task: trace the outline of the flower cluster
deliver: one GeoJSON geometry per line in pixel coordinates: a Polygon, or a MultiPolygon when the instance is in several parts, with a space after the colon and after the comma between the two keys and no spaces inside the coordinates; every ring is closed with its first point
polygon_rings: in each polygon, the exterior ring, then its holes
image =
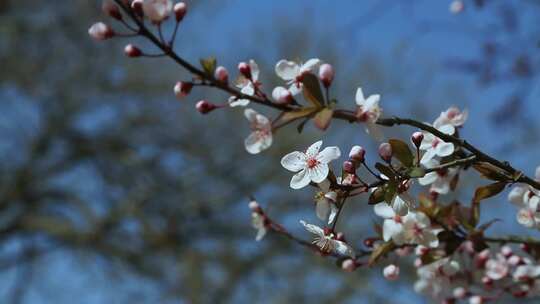
{"type": "MultiPolygon", "coordinates": [[[[188,13],[186,3],[169,0],[105,0],[102,12],[125,27],[126,33],[102,22],[95,23],[88,30],[89,36],[100,41],[118,37],[144,36],[164,52],[150,55],[133,44],[127,44],[123,51],[129,58],[170,56],[193,75],[189,80],[178,81],[174,86],[174,94],[179,99],[185,98],[197,87],[217,88],[227,93],[228,98],[219,104],[202,99],[195,104],[196,110],[205,115],[217,109],[232,110],[242,107],[251,132],[243,143],[248,153],[257,154],[271,147],[275,132],[284,126],[298,122],[297,129],[300,133],[306,122],[312,120],[316,127],[324,131],[335,118],[359,124],[377,141],[383,141],[381,127],[405,124],[422,129],[413,133],[410,139],[415,149],[411,149],[409,143],[394,138],[380,144],[378,150],[379,161],[372,166],[367,163],[365,149],[355,144],[338,170],[329,164],[343,156],[338,146],[322,147],[322,141],[316,142],[303,151],[295,151],[282,156],[281,165],[287,170],[294,173],[289,183],[290,188],[297,190],[310,186],[315,189],[314,205],[315,215],[324,223],[320,226],[300,221],[301,225],[313,235],[312,243],[296,237],[270,218],[253,198],[250,202],[251,218],[258,242],[269,233],[280,234],[322,254],[337,258],[339,266],[348,273],[366,265],[371,266],[390,256],[404,257],[414,252],[418,279],[413,289],[445,303],[468,300],[472,304],[494,301],[507,294],[515,297],[540,296],[540,241],[508,238],[487,238],[485,232],[495,221],[480,224],[480,202],[501,193],[508,185],[517,184],[509,193],[509,200],[518,206],[517,221],[528,228],[540,229],[540,166],[536,172],[536,180],[527,177],[520,171],[487,155],[460,139],[460,131],[468,117],[468,112],[452,107],[441,113],[432,124],[397,118],[383,118],[379,94],[365,95],[362,88],[357,88],[354,109],[338,109],[337,97],[330,96],[335,74],[332,66],[316,58],[300,63],[283,59],[275,64],[275,73],[285,83],[272,89],[270,96],[265,93],[258,64],[252,59],[238,64],[236,80],[229,83],[229,73],[226,67],[218,66],[215,58],[200,59],[201,67],[188,63],[174,52],[174,42],[179,25],[188,13]],[[375,214],[383,219],[375,224],[373,234],[367,235],[361,249],[346,240],[343,232],[336,230],[345,203],[356,198],[373,206],[375,214]],[[438,197],[456,189],[461,172],[472,168],[493,182],[476,189],[470,205],[455,201],[449,204],[441,201],[438,197]],[[169,39],[165,39],[162,24],[171,20],[177,24],[169,39]],[[415,197],[411,190],[417,182],[421,186],[429,186],[427,193],[415,197]],[[523,254],[514,253],[514,249],[506,245],[498,248],[492,244],[521,243],[523,254]],[[251,106],[263,106],[279,112],[273,118],[265,111],[254,110],[251,106]]],[[[381,271],[387,280],[398,280],[400,273],[399,266],[391,262],[381,271]]],[[[457,13],[463,9],[462,1],[453,1],[451,11],[457,13]]]]}

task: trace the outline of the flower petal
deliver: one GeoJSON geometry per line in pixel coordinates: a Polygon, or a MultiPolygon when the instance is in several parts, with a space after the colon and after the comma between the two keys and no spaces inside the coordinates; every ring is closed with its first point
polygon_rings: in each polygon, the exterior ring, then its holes
{"type": "Polygon", "coordinates": [[[258,113],[254,110],[250,108],[248,108],[244,110],[244,115],[248,121],[252,122],[256,122],[258,113]]]}
{"type": "Polygon", "coordinates": [[[320,65],[321,61],[320,60],[316,58],[311,58],[313,59],[310,59],[301,66],[300,72],[312,71],[313,69],[319,65],[320,65]]]}
{"type": "Polygon", "coordinates": [[[303,153],[298,151],[294,151],[284,156],[281,160],[281,165],[286,169],[292,172],[297,172],[305,168],[307,159],[306,155],[303,153]]]}
{"type": "Polygon", "coordinates": [[[436,155],[441,157],[445,157],[451,155],[454,151],[454,147],[453,143],[452,143],[440,142],[435,149],[436,155]]]}
{"type": "Polygon", "coordinates": [[[355,253],[351,246],[350,246],[344,242],[336,240],[334,240],[335,248],[335,252],[339,254],[344,256],[348,256],[352,258],[355,258],[355,253]]]}
{"type": "Polygon", "coordinates": [[[324,230],[321,228],[315,225],[306,223],[305,221],[301,220],[300,219],[300,223],[304,226],[306,230],[313,234],[319,235],[320,236],[324,236],[324,230]]]}
{"type": "Polygon", "coordinates": [[[320,163],[326,164],[333,160],[338,159],[341,155],[341,153],[339,148],[335,146],[331,146],[333,147],[327,147],[320,152],[318,154],[316,158],[320,163]]]}
{"type": "Polygon", "coordinates": [[[439,175],[435,172],[430,172],[426,174],[422,177],[418,179],[419,184],[425,186],[433,183],[437,180],[438,176],[439,175]]]}
{"type": "Polygon", "coordinates": [[[396,214],[403,216],[405,216],[409,210],[407,202],[406,202],[398,195],[396,195],[393,200],[392,203],[392,207],[396,214]]]}
{"type": "Polygon", "coordinates": [[[446,124],[437,128],[439,131],[448,135],[453,135],[455,131],[455,127],[450,124],[446,124]]]}
{"type": "Polygon", "coordinates": [[[295,174],[292,178],[290,182],[290,187],[293,189],[300,189],[310,184],[310,175],[307,169],[304,169],[299,172],[295,174]]]}
{"type": "Polygon", "coordinates": [[[375,124],[376,123],[371,123],[367,122],[365,125],[366,129],[366,132],[374,139],[379,142],[382,142],[384,139],[384,135],[380,126],[375,124]]]}
{"type": "Polygon", "coordinates": [[[392,218],[395,216],[395,212],[393,208],[388,205],[387,203],[383,202],[384,203],[379,203],[374,206],[374,210],[375,214],[381,217],[388,219],[392,218]]]}
{"type": "Polygon", "coordinates": [[[280,60],[276,65],[275,67],[275,71],[278,76],[284,80],[293,80],[299,75],[300,71],[300,67],[295,62],[291,61],[284,60],[280,60]]]}
{"type": "Polygon", "coordinates": [[[251,72],[252,80],[256,82],[259,78],[260,70],[256,62],[252,59],[249,62],[251,72]]]}
{"type": "Polygon", "coordinates": [[[403,228],[402,224],[396,223],[394,220],[388,219],[384,221],[383,226],[383,239],[386,241],[390,241],[388,240],[393,239],[397,236],[402,233],[403,228]]]}
{"type": "Polygon", "coordinates": [[[330,207],[331,207],[330,212],[328,219],[328,225],[330,225],[334,220],[337,214],[338,210],[337,206],[335,204],[331,204],[330,207]]]}
{"type": "Polygon", "coordinates": [[[327,178],[329,172],[329,168],[327,164],[319,163],[321,164],[319,164],[312,168],[307,169],[309,178],[310,178],[312,182],[319,183],[321,182],[327,178]]]}
{"type": "Polygon", "coordinates": [[[428,149],[423,155],[421,159],[421,164],[423,165],[427,163],[433,159],[436,155],[435,150],[433,149],[428,149]]]}
{"type": "Polygon", "coordinates": [[[316,157],[319,152],[321,146],[323,142],[321,141],[317,141],[309,147],[307,148],[306,153],[307,158],[309,158],[316,157]]]}
{"type": "Polygon", "coordinates": [[[325,221],[327,220],[330,213],[330,206],[329,202],[325,199],[324,198],[319,200],[316,203],[316,214],[319,219],[323,221],[325,221]]]}
{"type": "Polygon", "coordinates": [[[356,92],[355,101],[356,99],[356,104],[359,106],[364,106],[365,104],[365,99],[362,88],[359,87],[356,92]]]}
{"type": "Polygon", "coordinates": [[[256,241],[258,241],[262,240],[265,235],[266,235],[267,229],[265,228],[261,228],[257,230],[256,241]]]}

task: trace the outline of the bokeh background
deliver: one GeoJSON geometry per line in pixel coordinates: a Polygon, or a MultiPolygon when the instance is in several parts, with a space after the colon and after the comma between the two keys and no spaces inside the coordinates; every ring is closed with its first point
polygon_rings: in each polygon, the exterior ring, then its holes
{"type": "MultiPolygon", "coordinates": [[[[346,151],[355,143],[368,147],[368,160],[374,160],[374,143],[358,125],[335,122],[325,134],[309,125],[300,136],[293,125],[280,131],[271,149],[255,157],[244,152],[243,139],[250,132],[240,109],[220,110],[203,117],[194,110],[194,103],[202,98],[222,103],[228,96],[206,89],[197,89],[183,101],[176,100],[171,89],[176,81],[190,77],[168,59],[127,59],[122,51],[127,39],[98,43],[88,38],[87,29],[94,21],[109,21],[100,12],[100,0],[40,1],[1,0],[0,5],[0,268],[2,303],[417,303],[430,302],[412,290],[415,275],[409,261],[402,264],[402,278],[396,282],[385,282],[378,267],[344,274],[331,259],[322,258],[277,236],[270,235],[261,242],[255,242],[246,201],[254,194],[270,215],[300,237],[310,238],[297,222],[301,219],[316,223],[310,190],[293,191],[287,187],[291,175],[279,166],[280,156],[321,139],[346,151]]],[[[334,65],[338,73],[332,92],[343,107],[353,107],[355,87],[362,86],[366,93],[381,93],[385,114],[411,117],[430,122],[451,104],[470,110],[470,120],[461,134],[479,147],[532,175],[539,161],[539,33],[540,2],[532,0],[465,0],[461,14],[449,12],[450,0],[245,1],[192,0],[178,36],[177,51],[192,62],[211,55],[233,72],[238,62],[254,57],[262,68],[262,81],[267,91],[279,83],[273,72],[274,63],[283,58],[305,60],[315,56],[334,65]]],[[[364,196],[352,200],[338,226],[357,247],[370,234],[375,217],[364,196]]],[[[484,209],[483,219],[497,217],[503,219],[490,229],[490,234],[523,233],[538,237],[538,233],[522,230],[514,220],[515,209],[501,196],[484,209]]],[[[480,181],[473,172],[461,177],[461,191],[446,198],[467,201],[480,181]]],[[[388,135],[407,138],[413,130],[406,127],[388,131],[388,135]]],[[[144,41],[129,40],[151,51],[144,41]]]]}

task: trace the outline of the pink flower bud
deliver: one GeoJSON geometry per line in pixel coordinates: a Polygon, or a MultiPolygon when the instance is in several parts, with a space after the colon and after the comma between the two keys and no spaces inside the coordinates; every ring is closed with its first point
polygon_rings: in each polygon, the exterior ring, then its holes
{"type": "Polygon", "coordinates": [[[214,75],[215,79],[223,83],[227,83],[228,81],[229,74],[226,68],[222,66],[218,66],[215,70],[214,75]]]}
{"type": "Polygon", "coordinates": [[[421,259],[422,258],[416,258],[414,261],[414,266],[417,268],[421,267],[422,265],[423,267],[423,263],[421,259]]]}
{"type": "Polygon", "coordinates": [[[392,155],[393,153],[391,145],[388,143],[383,143],[379,146],[378,151],[379,155],[384,161],[389,162],[391,161],[392,155]]]}
{"type": "Polygon", "coordinates": [[[356,170],[356,166],[350,161],[345,161],[344,163],[343,161],[343,166],[342,166],[344,171],[350,174],[354,174],[356,170]]]}
{"type": "Polygon", "coordinates": [[[133,11],[134,11],[137,16],[142,17],[144,16],[143,5],[143,0],[133,0],[132,4],[131,2],[131,7],[133,11]]]}
{"type": "Polygon", "coordinates": [[[508,246],[504,246],[502,247],[501,248],[501,253],[507,258],[511,256],[513,254],[512,249],[512,248],[508,246]]]}
{"type": "Polygon", "coordinates": [[[383,271],[383,274],[386,279],[392,281],[398,279],[400,270],[398,269],[400,268],[393,264],[389,264],[391,265],[386,266],[383,271]]]}
{"type": "Polygon", "coordinates": [[[361,163],[364,162],[365,158],[365,154],[366,152],[364,148],[360,146],[356,145],[352,147],[349,154],[349,158],[353,160],[361,163]]]}
{"type": "Polygon", "coordinates": [[[151,21],[156,24],[160,23],[169,17],[173,9],[173,4],[171,0],[144,0],[142,3],[142,8],[145,16],[151,21]]]}
{"type": "Polygon", "coordinates": [[[368,248],[372,248],[374,246],[375,240],[374,238],[365,238],[363,242],[364,246],[366,246],[368,248]]]}
{"type": "Polygon", "coordinates": [[[253,201],[250,201],[248,207],[249,205],[250,210],[254,212],[259,212],[260,210],[260,205],[255,200],[251,200],[253,201]]]}
{"type": "Polygon", "coordinates": [[[482,283],[487,287],[491,287],[493,284],[493,280],[490,278],[486,276],[485,276],[483,277],[482,278],[482,283]]]}
{"type": "Polygon", "coordinates": [[[124,54],[125,52],[126,56],[134,58],[139,57],[143,54],[142,53],[140,49],[135,46],[131,44],[128,44],[124,49],[124,54]]]}
{"type": "Polygon", "coordinates": [[[284,87],[279,86],[275,88],[274,88],[272,92],[272,97],[275,102],[279,104],[288,104],[292,102],[293,101],[293,97],[290,91],[284,87]]]}
{"type": "Polygon", "coordinates": [[[328,88],[331,84],[334,78],[334,71],[333,67],[329,64],[324,63],[326,64],[321,65],[319,69],[319,77],[324,86],[328,88]]]}
{"type": "Polygon", "coordinates": [[[187,12],[187,7],[186,3],[182,2],[180,2],[174,5],[174,11],[176,19],[177,22],[181,22],[185,16],[187,12]]]}
{"type": "Polygon", "coordinates": [[[111,27],[106,24],[102,22],[99,22],[94,24],[89,28],[88,32],[90,36],[96,40],[106,40],[111,38],[114,36],[114,32],[111,27]]]}
{"type": "Polygon", "coordinates": [[[418,256],[423,256],[429,252],[431,250],[427,247],[422,245],[418,245],[415,249],[415,254],[418,256]]]}
{"type": "Polygon", "coordinates": [[[456,287],[453,291],[453,296],[458,299],[462,299],[466,297],[467,293],[466,289],[462,287],[456,287]]]}
{"type": "Polygon", "coordinates": [[[191,92],[193,85],[193,83],[189,82],[177,82],[175,86],[174,85],[174,90],[175,96],[179,99],[180,99],[186,96],[191,92]]]}
{"type": "Polygon", "coordinates": [[[345,236],[343,232],[337,232],[336,235],[335,239],[341,241],[346,242],[345,236]]]}
{"type": "Polygon", "coordinates": [[[489,249],[484,249],[484,250],[477,254],[475,258],[476,266],[478,268],[483,268],[488,259],[489,259],[490,253],[489,249]]]}
{"type": "Polygon", "coordinates": [[[112,0],[104,0],[102,4],[102,10],[104,13],[105,14],[113,18],[118,20],[122,20],[122,16],[119,9],[117,5],[112,2],[112,0]]]}
{"type": "Polygon", "coordinates": [[[251,69],[248,63],[244,62],[240,62],[238,65],[238,69],[241,74],[245,77],[249,79],[251,79],[251,69]]]}
{"type": "Polygon", "coordinates": [[[196,108],[201,114],[206,114],[212,111],[217,108],[216,105],[213,104],[205,100],[202,100],[198,102],[197,101],[196,108]]]}
{"type": "Polygon", "coordinates": [[[484,298],[482,296],[476,295],[469,298],[469,304],[483,304],[484,302],[484,298]]]}
{"type": "Polygon", "coordinates": [[[421,132],[414,132],[411,137],[411,140],[412,142],[417,148],[420,147],[421,144],[424,138],[424,134],[421,132]]]}
{"type": "Polygon", "coordinates": [[[458,14],[462,12],[464,9],[464,4],[462,0],[456,0],[452,1],[449,7],[450,12],[454,14],[458,14]]]}
{"type": "Polygon", "coordinates": [[[351,259],[347,259],[343,261],[341,265],[342,269],[347,272],[353,272],[357,267],[356,262],[353,260],[351,259]]]}

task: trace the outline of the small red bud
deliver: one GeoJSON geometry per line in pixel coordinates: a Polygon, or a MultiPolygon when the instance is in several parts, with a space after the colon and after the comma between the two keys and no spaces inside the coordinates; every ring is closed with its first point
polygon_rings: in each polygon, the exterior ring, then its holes
{"type": "Polygon", "coordinates": [[[347,259],[343,261],[341,265],[342,269],[347,272],[353,272],[357,267],[358,266],[356,262],[352,259],[347,259]]]}
{"type": "Polygon", "coordinates": [[[423,133],[418,131],[419,132],[414,132],[411,137],[411,140],[414,145],[418,148],[419,148],[424,138],[424,134],[423,133]]]}
{"type": "Polygon", "coordinates": [[[328,88],[331,84],[334,78],[334,71],[333,67],[329,64],[324,63],[326,64],[321,65],[319,69],[319,78],[325,87],[328,88]]]}
{"type": "Polygon", "coordinates": [[[361,163],[364,162],[365,158],[365,154],[366,152],[364,148],[360,146],[356,145],[351,148],[351,150],[349,154],[349,158],[353,160],[361,163]]]}
{"type": "Polygon", "coordinates": [[[378,151],[379,155],[384,161],[389,162],[390,162],[393,154],[392,148],[390,144],[388,143],[383,143],[379,146],[378,151]]]}
{"type": "Polygon", "coordinates": [[[202,100],[198,102],[197,101],[196,108],[201,114],[206,114],[212,111],[217,108],[216,105],[213,104],[205,100],[202,100]]]}
{"type": "Polygon", "coordinates": [[[188,95],[191,91],[193,87],[193,83],[189,82],[177,82],[174,87],[174,91],[175,95],[178,99],[180,99],[188,95]]]}
{"type": "Polygon", "coordinates": [[[289,90],[283,87],[279,86],[272,91],[272,97],[274,101],[278,104],[288,104],[292,102],[294,98],[289,90]]]}
{"type": "Polygon", "coordinates": [[[227,70],[226,68],[222,66],[218,66],[215,71],[214,76],[216,79],[217,80],[223,83],[227,83],[229,75],[227,70]]]}
{"type": "Polygon", "coordinates": [[[368,248],[372,248],[374,245],[376,239],[374,238],[367,238],[363,240],[363,244],[368,248]]]}
{"type": "Polygon", "coordinates": [[[133,0],[132,4],[131,2],[131,7],[133,11],[134,11],[137,16],[142,17],[144,16],[143,5],[143,0],[133,0]]]}
{"type": "Polygon", "coordinates": [[[331,228],[327,227],[324,227],[323,231],[325,235],[330,235],[332,232],[331,228]]]}
{"type": "Polygon", "coordinates": [[[125,52],[126,56],[134,58],[139,57],[143,54],[142,53],[140,49],[135,46],[131,44],[128,44],[124,49],[124,54],[125,52]]]}
{"type": "Polygon", "coordinates": [[[117,5],[112,2],[112,0],[104,0],[102,6],[102,10],[104,13],[105,14],[113,18],[118,20],[122,20],[122,16],[120,11],[117,5]]]}
{"type": "Polygon", "coordinates": [[[348,173],[350,174],[354,174],[356,170],[356,168],[352,161],[346,161],[344,162],[343,163],[343,170],[348,173]]]}
{"type": "Polygon", "coordinates": [[[186,3],[182,2],[180,2],[174,5],[174,11],[176,19],[177,22],[181,22],[185,16],[187,12],[187,7],[186,3]]]}
{"type": "Polygon", "coordinates": [[[238,69],[241,74],[245,77],[249,79],[251,79],[251,69],[248,63],[244,62],[240,62],[238,65],[238,69]]]}
{"type": "Polygon", "coordinates": [[[89,28],[88,32],[90,36],[96,40],[106,40],[112,38],[115,34],[112,28],[106,24],[102,22],[99,22],[94,24],[89,28]]]}

